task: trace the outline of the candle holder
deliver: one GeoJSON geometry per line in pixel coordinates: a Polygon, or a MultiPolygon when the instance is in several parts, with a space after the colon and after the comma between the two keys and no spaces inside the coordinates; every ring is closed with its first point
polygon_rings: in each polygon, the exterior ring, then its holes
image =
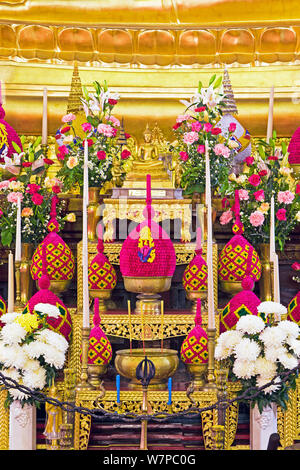
{"type": "Polygon", "coordinates": [[[103,380],[101,380],[101,377],[105,375],[107,371],[108,364],[103,364],[99,365],[93,364],[88,364],[88,368],[89,382],[92,387],[104,389],[103,380]]]}
{"type": "Polygon", "coordinates": [[[214,357],[215,347],[216,329],[214,328],[208,328],[207,330],[208,342],[208,359],[207,376],[207,380],[206,389],[211,390],[215,390],[216,388],[214,369],[214,357]]]}
{"type": "Polygon", "coordinates": [[[15,306],[18,310],[19,309],[23,307],[23,305],[21,301],[21,270],[20,272],[21,265],[21,261],[15,261],[15,271],[16,287],[16,291],[15,306]]]}
{"type": "Polygon", "coordinates": [[[186,366],[188,370],[191,377],[191,381],[186,392],[188,397],[191,393],[193,393],[199,391],[203,391],[207,385],[206,380],[206,376],[208,368],[208,364],[206,363],[188,363],[190,364],[186,364],[186,366]]]}
{"type": "Polygon", "coordinates": [[[48,156],[48,152],[49,148],[48,144],[41,144],[41,146],[42,152],[45,158],[49,157],[48,156]]]}
{"type": "Polygon", "coordinates": [[[30,271],[31,262],[33,251],[33,244],[29,243],[22,243],[22,254],[20,270],[20,278],[21,304],[26,305],[28,301],[32,294],[32,288],[33,284],[32,277],[30,271]]]}
{"type": "Polygon", "coordinates": [[[215,369],[214,373],[215,375],[217,391],[217,398],[219,403],[218,410],[218,424],[224,426],[226,417],[226,408],[227,391],[227,387],[229,371],[229,367],[220,367],[215,369]]]}
{"type": "Polygon", "coordinates": [[[83,327],[82,330],[82,357],[81,372],[80,381],[76,388],[78,390],[94,390],[94,387],[89,383],[88,378],[89,378],[88,371],[88,355],[89,341],[90,327],[83,327]]]}

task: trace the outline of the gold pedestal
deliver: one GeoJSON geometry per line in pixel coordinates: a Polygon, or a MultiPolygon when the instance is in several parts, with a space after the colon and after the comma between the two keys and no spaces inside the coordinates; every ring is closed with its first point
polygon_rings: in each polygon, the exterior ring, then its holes
{"type": "Polygon", "coordinates": [[[206,378],[207,370],[208,366],[207,363],[203,363],[199,364],[192,363],[190,364],[186,364],[186,366],[191,376],[191,381],[188,388],[188,391],[193,392],[199,391],[203,391],[205,389],[206,383],[206,378]]]}
{"type": "Polygon", "coordinates": [[[90,289],[89,291],[90,297],[94,298],[92,299],[99,298],[99,312],[100,316],[107,311],[106,304],[105,302],[110,299],[112,290],[110,289],[101,289],[103,290],[95,289],[90,289]]]}
{"type": "Polygon", "coordinates": [[[153,348],[145,348],[147,349],[120,350],[116,352],[115,365],[117,372],[124,377],[131,380],[129,381],[128,388],[132,390],[142,390],[142,386],[136,377],[136,369],[138,365],[145,357],[145,356],[154,363],[155,369],[155,374],[148,387],[151,390],[167,390],[167,382],[168,378],[174,375],[179,363],[177,350],[153,348]]]}
{"type": "Polygon", "coordinates": [[[220,281],[220,288],[222,291],[223,292],[232,296],[232,297],[239,292],[240,292],[243,290],[241,282],[237,281],[220,281]]]}
{"type": "Polygon", "coordinates": [[[138,293],[136,306],[135,313],[141,315],[143,307],[143,314],[149,314],[153,315],[161,313],[160,309],[161,299],[159,293],[170,290],[172,277],[138,278],[139,277],[133,278],[123,276],[125,289],[129,292],[138,293]]]}
{"type": "Polygon", "coordinates": [[[88,371],[88,353],[89,341],[90,327],[83,327],[82,330],[82,344],[81,365],[81,369],[80,382],[76,385],[76,390],[82,390],[86,391],[95,389],[95,387],[90,384],[88,378],[89,380],[88,371]]]}
{"type": "Polygon", "coordinates": [[[97,231],[97,226],[100,219],[100,189],[97,187],[89,187],[89,201],[87,209],[87,223],[88,241],[94,241],[98,240],[97,231]]]}
{"type": "Polygon", "coordinates": [[[261,264],[261,276],[259,280],[259,285],[260,297],[261,301],[272,301],[272,267],[270,261],[270,244],[259,244],[259,252],[261,264]]]}
{"type": "Polygon", "coordinates": [[[193,302],[191,311],[195,316],[197,312],[197,300],[201,298],[201,312],[207,311],[207,290],[202,290],[204,291],[186,291],[186,295],[187,299],[193,302]]]}
{"type": "Polygon", "coordinates": [[[22,256],[20,268],[20,297],[22,305],[26,305],[28,301],[32,295],[32,288],[33,282],[32,277],[30,271],[31,262],[33,251],[33,244],[29,243],[22,243],[22,256]]]}
{"type": "MultiPolygon", "coordinates": [[[[59,297],[61,294],[67,290],[71,282],[71,280],[51,280],[49,290],[59,297]]],[[[36,286],[39,290],[38,280],[36,280],[36,286]]]]}
{"type": "Polygon", "coordinates": [[[106,374],[108,365],[106,364],[99,365],[95,365],[89,364],[88,367],[89,382],[91,386],[95,388],[99,388],[101,386],[102,382],[100,377],[106,374]]]}

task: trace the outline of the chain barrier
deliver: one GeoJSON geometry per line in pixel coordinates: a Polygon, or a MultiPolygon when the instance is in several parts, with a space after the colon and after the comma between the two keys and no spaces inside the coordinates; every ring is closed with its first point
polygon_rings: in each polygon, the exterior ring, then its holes
{"type": "Polygon", "coordinates": [[[189,418],[199,416],[204,412],[213,410],[226,409],[238,402],[252,401],[259,396],[262,391],[272,385],[281,385],[277,381],[278,377],[282,382],[287,382],[291,374],[298,374],[300,367],[300,363],[298,366],[288,371],[280,373],[269,382],[260,388],[255,387],[251,387],[238,396],[231,399],[227,398],[223,398],[212,405],[201,408],[193,406],[187,410],[174,413],[164,412],[159,412],[152,414],[141,414],[129,412],[126,413],[112,412],[107,411],[102,408],[98,408],[92,409],[85,407],[75,405],[71,402],[65,401],[61,401],[53,397],[49,397],[42,392],[33,390],[26,386],[19,383],[13,379],[4,375],[0,371],[0,385],[1,389],[16,389],[32,398],[35,401],[41,403],[48,403],[61,408],[64,411],[68,413],[77,413],[97,419],[104,417],[108,418],[112,421],[137,422],[142,420],[160,422],[166,422],[177,418],[184,417],[189,418]]]}

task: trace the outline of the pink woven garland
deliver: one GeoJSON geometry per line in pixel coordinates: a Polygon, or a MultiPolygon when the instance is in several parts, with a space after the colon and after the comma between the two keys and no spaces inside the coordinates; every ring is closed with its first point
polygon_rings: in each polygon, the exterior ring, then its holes
{"type": "Polygon", "coordinates": [[[93,325],[94,325],[90,332],[89,339],[88,360],[88,364],[97,365],[105,365],[109,363],[112,357],[112,349],[111,344],[103,331],[100,326],[101,321],[99,313],[99,299],[95,297],[93,325]]]}
{"type": "Polygon", "coordinates": [[[288,156],[288,160],[290,164],[300,164],[300,127],[298,128],[297,128],[293,135],[291,139],[288,147],[288,151],[289,155],[288,156]]]}
{"type": "Polygon", "coordinates": [[[202,326],[201,305],[201,299],[197,299],[197,310],[195,318],[195,326],[189,333],[187,337],[182,344],[181,349],[181,360],[186,364],[208,363],[208,338],[206,332],[202,326]]]}

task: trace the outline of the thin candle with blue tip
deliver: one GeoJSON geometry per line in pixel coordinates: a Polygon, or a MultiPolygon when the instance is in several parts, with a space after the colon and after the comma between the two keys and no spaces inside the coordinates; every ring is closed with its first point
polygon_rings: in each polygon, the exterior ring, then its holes
{"type": "Polygon", "coordinates": [[[117,402],[119,405],[120,401],[120,375],[117,375],[116,377],[116,381],[117,397],[117,402]]]}
{"type": "Polygon", "coordinates": [[[172,379],[171,376],[168,380],[168,388],[169,394],[168,403],[166,404],[171,405],[172,403],[172,379]]]}

